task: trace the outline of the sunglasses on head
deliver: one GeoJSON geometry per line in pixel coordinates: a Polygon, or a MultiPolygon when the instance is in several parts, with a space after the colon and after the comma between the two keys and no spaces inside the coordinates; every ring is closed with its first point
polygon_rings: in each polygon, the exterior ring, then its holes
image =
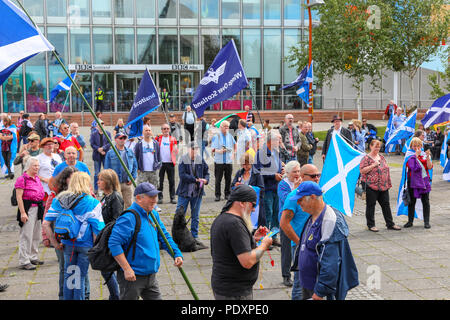
{"type": "Polygon", "coordinates": [[[306,173],[304,174],[314,179],[316,178],[320,178],[321,177],[321,173],[313,174],[308,174],[306,173]]]}

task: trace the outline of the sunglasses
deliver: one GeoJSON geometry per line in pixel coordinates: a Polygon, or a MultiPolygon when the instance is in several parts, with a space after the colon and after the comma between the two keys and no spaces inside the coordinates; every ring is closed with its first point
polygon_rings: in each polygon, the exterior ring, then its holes
{"type": "Polygon", "coordinates": [[[315,174],[308,174],[306,173],[304,174],[314,179],[316,178],[320,178],[321,177],[321,173],[315,174]]]}
{"type": "Polygon", "coordinates": [[[162,130],[169,130],[171,128],[162,128],[162,130]]]}
{"type": "Polygon", "coordinates": [[[119,139],[120,140],[124,140],[128,138],[124,136],[117,139],[119,139]]]}

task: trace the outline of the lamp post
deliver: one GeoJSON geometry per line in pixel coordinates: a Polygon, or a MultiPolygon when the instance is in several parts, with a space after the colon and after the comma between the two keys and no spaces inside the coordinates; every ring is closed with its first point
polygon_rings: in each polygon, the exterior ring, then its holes
{"type": "MultiPolygon", "coordinates": [[[[309,21],[309,53],[308,68],[312,67],[311,66],[312,60],[312,17],[311,8],[316,7],[318,7],[325,4],[323,0],[307,0],[308,13],[309,21]]],[[[313,119],[313,96],[312,81],[309,85],[309,96],[308,111],[310,115],[310,121],[312,125],[313,119]]]]}

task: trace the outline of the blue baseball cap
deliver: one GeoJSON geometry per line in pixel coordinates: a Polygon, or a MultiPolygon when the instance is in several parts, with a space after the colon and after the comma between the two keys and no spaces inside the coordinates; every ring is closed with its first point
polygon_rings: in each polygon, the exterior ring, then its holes
{"type": "Polygon", "coordinates": [[[310,181],[306,181],[301,183],[297,189],[297,191],[294,195],[289,198],[289,201],[297,201],[303,197],[305,196],[314,195],[320,196],[322,195],[322,191],[320,186],[316,182],[310,181]]]}
{"type": "Polygon", "coordinates": [[[143,182],[136,187],[134,192],[134,196],[140,195],[144,194],[152,197],[157,195],[162,191],[157,190],[157,188],[152,184],[148,182],[143,182]]]}
{"type": "Polygon", "coordinates": [[[123,136],[128,137],[125,133],[121,132],[119,132],[115,135],[115,139],[123,137],[123,136]]]}

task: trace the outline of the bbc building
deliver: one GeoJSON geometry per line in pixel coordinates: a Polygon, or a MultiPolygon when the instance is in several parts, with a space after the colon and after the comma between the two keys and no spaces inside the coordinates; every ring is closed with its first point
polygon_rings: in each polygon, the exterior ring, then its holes
{"type": "MultiPolygon", "coordinates": [[[[308,13],[299,0],[21,0],[22,4],[47,38],[54,46],[70,72],[77,72],[76,80],[83,94],[94,107],[97,88],[104,92],[103,106],[105,111],[126,112],[130,111],[143,71],[149,70],[158,90],[166,89],[169,94],[169,109],[176,111],[182,110],[191,103],[195,89],[221,47],[233,38],[239,53],[250,86],[226,101],[209,107],[210,110],[236,110],[256,104],[259,110],[285,110],[306,108],[293,90],[279,91],[282,86],[294,80],[298,74],[284,59],[290,52],[290,48],[302,41],[308,41],[308,13]]],[[[51,53],[43,53],[34,57],[18,68],[1,86],[0,99],[2,113],[24,111],[28,113],[49,112],[79,112],[87,109],[78,93],[72,88],[71,92],[61,92],[52,103],[48,103],[50,91],[67,76],[51,53]]],[[[314,87],[314,109],[329,108],[334,109],[355,108],[356,94],[350,81],[341,76],[335,79],[331,88],[314,87]]],[[[368,82],[363,89],[363,108],[383,108],[392,98],[393,76],[389,73],[383,80],[384,92],[371,92],[368,82]]],[[[429,88],[424,84],[428,70],[422,68],[416,78],[417,97],[413,99],[420,104],[429,101],[429,88]]],[[[407,78],[399,77],[399,100],[409,101],[409,90],[407,78]]],[[[313,25],[319,22],[313,9],[313,25]]]]}

